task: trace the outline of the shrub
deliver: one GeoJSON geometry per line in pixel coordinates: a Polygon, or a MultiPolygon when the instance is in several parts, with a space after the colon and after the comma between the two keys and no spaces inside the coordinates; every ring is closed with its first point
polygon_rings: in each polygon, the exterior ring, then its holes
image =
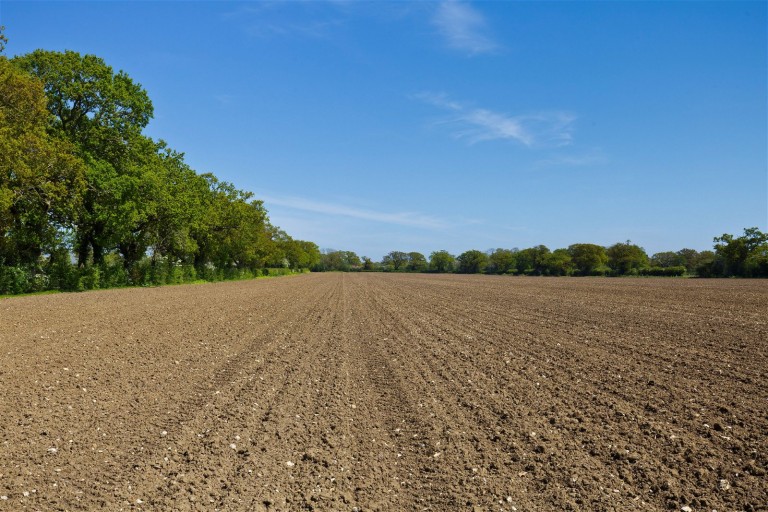
{"type": "Polygon", "coordinates": [[[173,263],[169,261],[168,264],[169,269],[167,275],[166,284],[180,284],[184,282],[184,274],[181,263],[173,263]]]}
{"type": "Polygon", "coordinates": [[[655,266],[653,267],[648,267],[640,269],[640,275],[647,276],[675,277],[684,275],[686,272],[686,266],[681,266],[663,267],[655,266]]]}
{"type": "Polygon", "coordinates": [[[182,270],[182,278],[184,282],[193,282],[197,280],[197,274],[196,270],[194,266],[190,264],[183,264],[181,268],[182,270]]]}
{"type": "Polygon", "coordinates": [[[28,292],[30,274],[26,269],[19,266],[13,266],[9,267],[0,267],[0,293],[5,294],[16,294],[28,292]]]}
{"type": "Polygon", "coordinates": [[[48,277],[48,289],[67,291],[72,291],[76,290],[79,282],[80,274],[76,266],[70,262],[68,254],[52,254],[45,268],[45,271],[48,277]]]}
{"type": "Polygon", "coordinates": [[[48,275],[42,272],[37,272],[32,275],[31,283],[30,281],[29,286],[29,291],[33,292],[44,291],[49,289],[50,283],[50,279],[48,275]]]}
{"type": "Polygon", "coordinates": [[[79,291],[100,289],[100,279],[101,273],[99,267],[95,265],[90,265],[83,269],[82,270],[77,289],[79,291]]]}
{"type": "Polygon", "coordinates": [[[122,259],[118,257],[113,258],[108,258],[100,265],[101,277],[100,288],[110,288],[127,286],[129,283],[129,275],[125,268],[122,259]]]}

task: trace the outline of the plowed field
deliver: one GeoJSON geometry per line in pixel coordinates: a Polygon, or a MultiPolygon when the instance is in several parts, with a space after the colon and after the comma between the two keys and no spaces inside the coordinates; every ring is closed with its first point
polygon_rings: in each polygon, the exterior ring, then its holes
{"type": "Polygon", "coordinates": [[[768,286],[764,280],[576,279],[374,274],[314,274],[270,280],[15,298],[0,301],[0,510],[280,510],[411,511],[686,510],[701,511],[768,510],[768,286]]]}

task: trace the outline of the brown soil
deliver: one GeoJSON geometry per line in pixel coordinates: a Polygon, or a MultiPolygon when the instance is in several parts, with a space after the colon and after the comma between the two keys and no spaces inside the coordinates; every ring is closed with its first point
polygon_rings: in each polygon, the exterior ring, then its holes
{"type": "Polygon", "coordinates": [[[768,287],[764,280],[576,279],[370,274],[315,274],[274,280],[13,298],[0,303],[0,510],[345,510],[349,511],[556,510],[768,510],[768,287]]]}

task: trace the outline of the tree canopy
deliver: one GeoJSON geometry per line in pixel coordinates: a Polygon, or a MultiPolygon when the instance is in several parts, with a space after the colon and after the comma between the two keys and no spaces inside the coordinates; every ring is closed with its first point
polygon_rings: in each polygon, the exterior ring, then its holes
{"type": "Polygon", "coordinates": [[[488,255],[478,250],[470,250],[463,253],[457,257],[457,267],[456,271],[459,273],[483,273],[488,265],[488,255]]]}
{"type": "Polygon", "coordinates": [[[441,250],[430,253],[429,270],[433,272],[442,273],[453,272],[455,269],[456,261],[455,257],[445,250],[441,250]]]}
{"type": "Polygon", "coordinates": [[[41,255],[55,250],[58,245],[65,243],[65,236],[77,220],[82,194],[85,189],[85,167],[83,161],[76,155],[74,146],[49,134],[47,130],[49,119],[44,91],[40,82],[14,68],[5,57],[0,57],[0,265],[27,265],[36,266],[41,255]]]}
{"type": "Polygon", "coordinates": [[[196,278],[217,279],[258,274],[263,268],[307,268],[320,263],[320,251],[314,243],[297,240],[271,224],[262,201],[211,174],[198,174],[185,163],[183,154],[142,134],[154,111],[147,92],[123,71],[116,72],[99,57],[69,51],[61,52],[38,50],[9,60],[0,56],[0,293],[52,288],[76,289],[92,287],[169,282],[196,278]],[[76,257],[77,265],[72,267],[70,254],[76,257]]]}
{"type": "MultiPolygon", "coordinates": [[[[409,263],[398,268],[418,272],[509,274],[536,276],[681,276],[718,277],[732,276],[747,277],[768,277],[768,235],[757,228],[744,229],[744,235],[738,237],[728,234],[715,238],[715,251],[698,251],[686,248],[675,251],[658,252],[649,258],[644,249],[630,241],[616,243],[608,247],[589,243],[572,244],[567,248],[550,249],[543,244],[520,250],[497,248],[484,252],[477,250],[468,250],[455,257],[445,250],[431,252],[429,265],[409,263]]],[[[393,260],[420,261],[421,253],[394,251],[385,256],[380,265],[366,259],[366,270],[394,271],[393,260]]]]}
{"type": "Polygon", "coordinates": [[[517,264],[517,250],[497,248],[491,252],[486,270],[487,273],[498,274],[503,274],[512,273],[515,271],[517,264]]]}
{"type": "Polygon", "coordinates": [[[382,260],[382,265],[385,270],[396,271],[405,270],[409,262],[409,257],[407,253],[400,251],[392,251],[384,256],[382,260]]]}
{"type": "Polygon", "coordinates": [[[568,247],[568,253],[570,254],[574,268],[576,274],[585,276],[590,275],[603,275],[609,270],[607,266],[608,258],[605,248],[595,244],[583,243],[575,244],[568,247]]]}
{"type": "Polygon", "coordinates": [[[428,263],[425,257],[422,253],[416,252],[408,252],[408,259],[407,270],[414,272],[425,272],[428,268],[428,263]]]}
{"type": "Polygon", "coordinates": [[[756,227],[744,229],[744,235],[737,237],[729,234],[725,234],[714,238],[715,248],[715,257],[709,265],[708,272],[725,276],[764,277],[768,277],[768,233],[763,233],[756,227]]]}
{"type": "Polygon", "coordinates": [[[153,106],[146,91],[123,71],[116,72],[100,58],[94,55],[84,55],[68,50],[63,52],[36,50],[29,54],[14,58],[12,62],[21,69],[38,78],[43,83],[48,101],[48,107],[54,117],[52,128],[63,132],[69,139],[78,143],[84,149],[97,153],[103,157],[115,157],[120,151],[120,146],[130,142],[148,123],[153,115],[153,106]]]}
{"type": "Polygon", "coordinates": [[[609,247],[606,252],[608,257],[608,266],[617,274],[622,275],[636,273],[642,268],[648,266],[649,260],[647,255],[644,249],[634,244],[629,240],[624,243],[617,243],[609,247]]]}

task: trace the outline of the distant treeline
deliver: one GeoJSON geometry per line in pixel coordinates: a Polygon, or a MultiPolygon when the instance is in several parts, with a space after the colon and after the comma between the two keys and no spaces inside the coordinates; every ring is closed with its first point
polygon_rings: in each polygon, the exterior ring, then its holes
{"type": "Polygon", "coordinates": [[[470,250],[455,256],[444,250],[432,252],[428,260],[421,252],[392,251],[378,263],[366,257],[360,258],[352,251],[325,251],[313,270],[456,273],[475,274],[479,273],[542,276],[662,276],[737,277],[768,277],[768,235],[755,228],[747,228],[739,238],[726,234],[714,239],[714,251],[698,251],[691,249],[656,253],[649,257],[643,248],[630,242],[617,243],[608,247],[587,243],[576,244],[552,251],[544,245],[523,249],[496,249],[488,251],[470,250]]]}
{"type": "MultiPolygon", "coordinates": [[[[295,240],[270,222],[262,201],[211,174],[198,174],[185,163],[183,154],[170,149],[162,140],[155,141],[141,133],[153,115],[153,106],[145,90],[122,71],[116,73],[101,59],[93,55],[38,50],[12,59],[0,55],[0,294],[50,290],[76,290],[120,286],[240,278],[312,267],[320,262],[320,249],[312,242],[295,240]]],[[[0,53],[5,41],[0,30],[0,53]]]]}

